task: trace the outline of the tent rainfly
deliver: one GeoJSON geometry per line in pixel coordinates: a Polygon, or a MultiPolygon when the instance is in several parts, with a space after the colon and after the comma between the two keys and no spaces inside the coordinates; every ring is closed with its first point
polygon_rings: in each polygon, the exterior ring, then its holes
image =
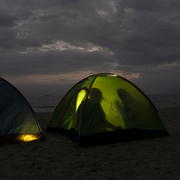
{"type": "Polygon", "coordinates": [[[35,117],[35,113],[30,105],[23,95],[17,90],[14,86],[4,79],[0,77],[0,143],[4,143],[4,142],[8,143],[25,142],[35,140],[44,140],[45,138],[43,134],[40,126],[35,117]]]}
{"type": "Polygon", "coordinates": [[[138,87],[128,80],[120,76],[108,73],[100,73],[88,77],[82,80],[72,87],[62,99],[57,106],[46,130],[46,132],[60,133],[69,137],[79,145],[82,146],[89,146],[110,143],[115,143],[121,141],[125,141],[139,139],[162,137],[168,135],[166,130],[158,115],[157,110],[150,100],[138,87]]]}

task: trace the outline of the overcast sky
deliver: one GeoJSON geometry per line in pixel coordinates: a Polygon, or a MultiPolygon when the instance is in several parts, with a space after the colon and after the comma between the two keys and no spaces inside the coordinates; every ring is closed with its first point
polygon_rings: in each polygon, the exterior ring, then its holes
{"type": "Polygon", "coordinates": [[[105,72],[117,74],[126,78],[135,84],[147,94],[154,93],[180,93],[180,1],[174,0],[15,0],[0,0],[0,76],[7,80],[15,86],[25,95],[41,95],[46,94],[57,95],[61,93],[66,92],[69,88],[80,80],[95,73],[105,72]]]}

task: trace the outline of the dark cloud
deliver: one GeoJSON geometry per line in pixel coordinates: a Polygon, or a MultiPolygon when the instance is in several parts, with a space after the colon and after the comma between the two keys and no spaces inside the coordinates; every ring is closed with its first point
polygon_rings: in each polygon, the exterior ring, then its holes
{"type": "Polygon", "coordinates": [[[0,27],[6,28],[4,27],[10,27],[14,26],[14,18],[11,16],[2,11],[0,13],[0,27]]]}
{"type": "Polygon", "coordinates": [[[155,86],[160,89],[160,84],[166,86],[163,78],[166,77],[171,85],[171,87],[176,87],[174,81],[179,82],[179,76],[178,71],[180,60],[179,46],[180,38],[180,2],[175,0],[154,0],[150,1],[140,0],[94,0],[90,1],[82,0],[54,0],[50,1],[44,0],[31,1],[25,0],[19,0],[15,2],[7,0],[0,3],[0,52],[1,64],[0,68],[1,76],[5,77],[29,75],[33,74],[40,75],[50,75],[83,71],[99,72],[122,71],[124,74],[137,73],[141,74],[138,79],[132,80],[142,87],[147,87],[147,81],[155,81],[155,86]]]}

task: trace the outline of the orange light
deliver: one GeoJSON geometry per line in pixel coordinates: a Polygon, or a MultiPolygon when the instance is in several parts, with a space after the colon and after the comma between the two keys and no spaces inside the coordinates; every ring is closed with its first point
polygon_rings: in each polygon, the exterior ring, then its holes
{"type": "Polygon", "coordinates": [[[34,141],[32,140],[37,140],[39,139],[35,136],[30,134],[27,134],[21,137],[21,141],[25,142],[34,141]]]}

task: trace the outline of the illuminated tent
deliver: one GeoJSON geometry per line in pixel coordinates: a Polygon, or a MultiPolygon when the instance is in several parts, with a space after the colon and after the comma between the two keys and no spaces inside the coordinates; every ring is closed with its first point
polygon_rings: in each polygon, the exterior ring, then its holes
{"type": "Polygon", "coordinates": [[[48,132],[60,133],[71,138],[82,146],[86,146],[97,145],[107,143],[115,143],[121,141],[160,137],[168,135],[158,115],[157,110],[153,104],[143,92],[131,82],[117,75],[101,73],[90,76],[84,79],[71,88],[67,94],[62,99],[55,109],[53,116],[46,130],[48,132]]]}
{"type": "Polygon", "coordinates": [[[6,142],[9,143],[23,142],[27,141],[38,140],[43,140],[44,138],[41,128],[39,124],[36,120],[35,117],[35,113],[30,105],[21,93],[11,84],[2,78],[0,78],[0,143],[6,142]]]}

